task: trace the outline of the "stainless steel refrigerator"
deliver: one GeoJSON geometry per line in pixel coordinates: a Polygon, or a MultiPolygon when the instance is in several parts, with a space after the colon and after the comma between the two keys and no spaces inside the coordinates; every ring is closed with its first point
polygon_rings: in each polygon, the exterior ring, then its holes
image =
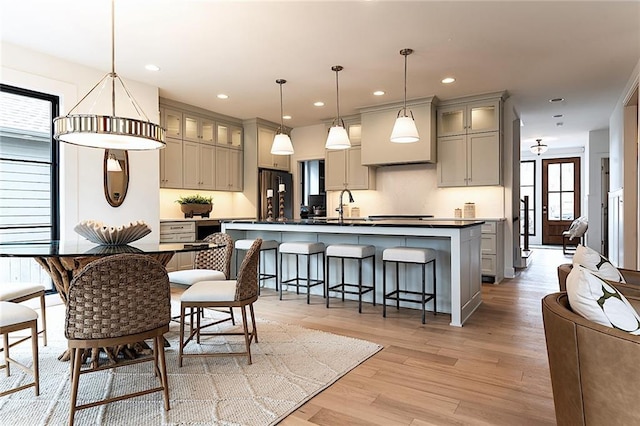
{"type": "Polygon", "coordinates": [[[284,196],[284,217],[289,220],[293,220],[293,178],[291,173],[267,169],[259,169],[259,193],[258,214],[260,220],[266,220],[267,216],[267,192],[270,188],[273,192],[273,217],[275,221],[279,216],[279,188],[282,183],[285,189],[284,196]]]}

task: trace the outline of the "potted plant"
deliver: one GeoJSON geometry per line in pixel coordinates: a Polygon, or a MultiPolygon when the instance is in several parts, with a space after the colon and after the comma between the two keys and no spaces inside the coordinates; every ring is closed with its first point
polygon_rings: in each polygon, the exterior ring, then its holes
{"type": "Polygon", "coordinates": [[[184,214],[186,218],[191,218],[195,215],[201,215],[201,217],[209,217],[209,214],[212,210],[212,197],[195,194],[196,195],[181,196],[178,200],[174,201],[181,205],[181,210],[184,214]]]}

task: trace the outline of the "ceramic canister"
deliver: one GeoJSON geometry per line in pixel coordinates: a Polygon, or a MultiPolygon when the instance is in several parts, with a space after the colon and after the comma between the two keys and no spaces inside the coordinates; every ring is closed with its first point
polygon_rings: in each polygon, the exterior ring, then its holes
{"type": "Polygon", "coordinates": [[[465,203],[464,206],[463,217],[466,218],[475,218],[475,203],[465,203]]]}

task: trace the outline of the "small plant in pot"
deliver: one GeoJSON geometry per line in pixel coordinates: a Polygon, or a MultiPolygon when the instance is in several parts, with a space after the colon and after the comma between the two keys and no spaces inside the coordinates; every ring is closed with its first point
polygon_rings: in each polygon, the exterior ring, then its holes
{"type": "Polygon", "coordinates": [[[181,196],[178,200],[174,201],[181,205],[181,210],[184,214],[186,218],[191,218],[195,215],[199,215],[204,218],[204,217],[208,218],[213,206],[211,196],[202,196],[197,194],[195,195],[181,196]]]}

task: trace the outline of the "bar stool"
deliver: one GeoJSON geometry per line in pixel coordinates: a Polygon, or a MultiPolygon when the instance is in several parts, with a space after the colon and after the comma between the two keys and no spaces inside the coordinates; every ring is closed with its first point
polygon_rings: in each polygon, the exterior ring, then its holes
{"type": "MultiPolygon", "coordinates": [[[[371,245],[343,244],[333,244],[328,246],[326,250],[327,266],[327,270],[325,275],[327,283],[327,295],[332,291],[341,293],[343,302],[345,294],[357,294],[359,303],[358,312],[362,313],[362,295],[369,292],[373,293],[373,306],[375,306],[375,246],[371,245]],[[353,259],[358,261],[358,284],[346,283],[344,276],[344,265],[345,259],[353,259]],[[329,284],[330,278],[329,270],[332,257],[341,260],[341,282],[332,286],[329,284]],[[363,285],[362,282],[363,277],[362,264],[365,259],[371,259],[372,267],[372,285],[363,285]],[[358,290],[348,290],[355,287],[358,290]]],[[[326,307],[329,308],[329,297],[327,297],[326,303],[326,307]]]]}
{"type": "Polygon", "coordinates": [[[39,375],[37,329],[37,321],[38,315],[34,310],[26,306],[11,302],[0,301],[0,332],[3,336],[3,344],[5,365],[0,366],[0,368],[7,368],[7,376],[10,376],[10,367],[11,363],[32,374],[34,378],[33,382],[26,384],[1,392],[0,396],[4,396],[30,387],[35,387],[35,396],[39,396],[39,375]],[[26,329],[31,329],[32,350],[33,362],[32,369],[10,357],[10,348],[8,334],[15,331],[25,330],[26,329]]]}
{"type": "Polygon", "coordinates": [[[325,256],[324,251],[325,247],[324,243],[318,242],[285,242],[280,244],[279,248],[280,254],[280,268],[281,278],[284,278],[284,271],[282,268],[283,255],[295,255],[296,269],[296,277],[281,281],[279,298],[282,300],[282,288],[285,284],[295,286],[296,288],[296,294],[299,294],[300,287],[306,287],[307,291],[307,304],[310,304],[310,288],[319,285],[323,285],[323,297],[326,297],[325,288],[325,281],[324,277],[321,279],[318,272],[315,279],[311,279],[311,256],[314,255],[322,259],[322,270],[324,273],[325,261],[325,256]],[[306,256],[306,277],[301,277],[299,270],[299,256],[306,256]]]}
{"type": "MultiPolygon", "coordinates": [[[[260,250],[258,273],[259,286],[264,286],[264,281],[275,279],[275,289],[278,290],[278,268],[277,264],[279,243],[275,240],[263,240],[260,250]],[[272,273],[267,273],[263,264],[265,253],[267,251],[273,251],[274,269],[276,270],[272,273]]],[[[235,264],[235,269],[237,274],[239,262],[239,251],[248,251],[251,247],[255,240],[256,239],[242,239],[235,242],[236,257],[235,264]]]]}
{"type": "Polygon", "coordinates": [[[426,303],[432,299],[434,302],[434,315],[436,315],[436,251],[428,248],[398,247],[387,248],[383,252],[383,317],[386,317],[386,299],[395,300],[397,309],[400,307],[400,301],[419,303],[422,305],[422,323],[425,324],[425,319],[426,303]],[[399,263],[408,264],[422,265],[422,281],[421,292],[406,290],[400,290],[399,279],[399,263]],[[386,289],[386,266],[389,261],[395,263],[396,281],[396,289],[388,293],[386,289]],[[426,293],[426,268],[429,263],[432,263],[433,279],[433,293],[426,293]],[[407,298],[402,296],[420,296],[420,299],[411,298],[407,298]]]}
{"type": "MultiPolygon", "coordinates": [[[[47,346],[46,316],[45,295],[45,287],[41,284],[18,282],[13,282],[9,283],[4,283],[0,284],[0,301],[19,303],[35,298],[40,298],[41,322],[42,326],[38,334],[42,334],[44,346],[47,346]]],[[[28,336],[13,343],[12,346],[26,340],[28,336]]]]}

